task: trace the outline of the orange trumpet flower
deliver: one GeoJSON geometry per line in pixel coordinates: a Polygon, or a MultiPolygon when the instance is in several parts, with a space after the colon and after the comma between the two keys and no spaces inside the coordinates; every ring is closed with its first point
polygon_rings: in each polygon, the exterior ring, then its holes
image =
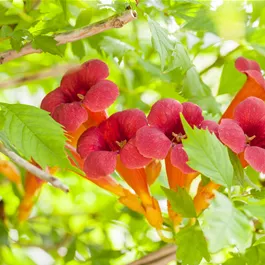
{"type": "MultiPolygon", "coordinates": [[[[253,96],[261,99],[265,101],[265,81],[262,75],[260,67],[257,62],[241,57],[236,60],[235,65],[236,69],[242,73],[246,74],[247,78],[246,82],[240,90],[236,95],[222,116],[220,121],[225,118],[233,118],[236,107],[243,101],[249,97],[253,96]]],[[[200,185],[198,192],[194,199],[194,202],[197,213],[199,213],[208,207],[209,203],[209,199],[214,197],[213,191],[218,189],[221,186],[211,181],[203,187],[200,185]]],[[[239,156],[242,166],[245,167],[247,166],[247,162],[244,159],[243,155],[239,153],[239,156]]]]}

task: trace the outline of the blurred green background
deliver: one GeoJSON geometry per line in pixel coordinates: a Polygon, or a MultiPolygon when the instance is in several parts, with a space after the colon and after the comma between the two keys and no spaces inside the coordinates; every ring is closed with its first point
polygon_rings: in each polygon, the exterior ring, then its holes
{"type": "MultiPolygon", "coordinates": [[[[155,101],[164,97],[171,97],[183,102],[189,100],[200,103],[208,118],[216,121],[247,78],[234,69],[234,60],[241,55],[255,60],[265,69],[265,1],[207,1],[185,0],[181,1],[165,0],[140,0],[138,4],[134,1],[116,1],[106,0],[96,1],[74,0],[0,0],[0,53],[10,49],[18,49],[39,36],[50,36],[85,26],[130,8],[137,12],[139,18],[119,29],[111,29],[95,36],[57,47],[53,42],[37,44],[45,53],[28,55],[0,65],[0,101],[10,103],[20,103],[38,106],[46,93],[58,87],[63,74],[73,66],[94,58],[100,59],[108,64],[110,71],[109,79],[116,83],[120,90],[120,96],[109,109],[110,114],[126,108],[141,108],[146,113],[155,101]],[[172,58],[164,51],[164,57],[160,57],[153,39],[152,25],[154,21],[160,24],[168,39],[175,43],[176,57],[172,58]],[[198,95],[201,86],[207,92],[198,95]],[[192,70],[189,77],[186,64],[192,70]]],[[[5,213],[8,218],[10,246],[0,246],[0,264],[7,265],[53,265],[62,264],[123,265],[158,249],[163,245],[156,233],[147,223],[142,216],[131,211],[117,202],[117,198],[78,176],[68,172],[60,172],[57,176],[61,177],[70,187],[71,193],[65,194],[51,186],[45,185],[28,221],[18,225],[16,212],[21,198],[14,184],[10,183],[4,176],[0,176],[0,197],[5,203],[5,213]]],[[[161,205],[165,205],[165,198],[159,185],[167,186],[165,175],[163,172],[151,191],[156,198],[160,199],[161,205]]],[[[216,264],[223,262],[224,255],[215,257],[216,264]]],[[[0,245],[6,242],[0,238],[0,245]]]]}

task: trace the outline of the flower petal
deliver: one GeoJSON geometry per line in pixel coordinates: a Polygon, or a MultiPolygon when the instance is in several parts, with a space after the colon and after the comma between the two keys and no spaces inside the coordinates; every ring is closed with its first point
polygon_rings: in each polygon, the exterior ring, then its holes
{"type": "Polygon", "coordinates": [[[122,131],[124,135],[127,139],[133,138],[138,130],[142,127],[147,125],[148,124],[146,116],[141,110],[137,109],[131,109],[127,110],[120,112],[117,116],[119,122],[120,130],[122,130],[122,131]]]}
{"type": "Polygon", "coordinates": [[[179,115],[183,108],[181,104],[177,101],[172,99],[166,98],[168,99],[163,99],[156,102],[152,107],[148,116],[148,121],[150,125],[158,128],[165,133],[168,137],[172,137],[172,133],[176,127],[180,122],[180,115],[179,115]]]}
{"type": "MultiPolygon", "coordinates": [[[[245,100],[239,104],[235,110],[234,116],[235,120],[237,120],[239,124],[243,129],[246,134],[250,137],[257,134],[257,130],[259,127],[261,123],[265,118],[265,103],[261,99],[254,97],[250,97],[245,100]]],[[[264,132],[264,127],[260,129],[264,132]]]]}
{"type": "Polygon", "coordinates": [[[183,148],[183,146],[182,144],[178,144],[174,146],[173,147],[171,151],[171,161],[172,165],[180,169],[184,174],[194,173],[195,171],[187,165],[188,160],[189,162],[188,156],[186,152],[183,148]]]}
{"type": "Polygon", "coordinates": [[[205,120],[203,121],[202,122],[200,128],[205,129],[203,130],[208,130],[212,133],[214,133],[218,138],[218,133],[219,125],[214,121],[209,120],[205,120]]]}
{"type": "MultiPolygon", "coordinates": [[[[202,117],[202,112],[201,108],[197,105],[190,102],[184,102],[186,103],[182,103],[183,108],[182,113],[187,122],[193,127],[194,126],[200,127],[199,126],[204,119],[203,115],[202,117]]],[[[183,126],[181,122],[180,121],[174,129],[174,131],[177,135],[178,134],[180,133],[184,135],[185,133],[183,126]]]]}
{"type": "Polygon", "coordinates": [[[62,89],[72,101],[78,100],[77,94],[85,95],[89,89],[99,81],[105,79],[109,74],[108,68],[106,64],[102,61],[95,59],[97,60],[92,60],[88,61],[80,66],[72,69],[67,72],[63,77],[61,81],[61,85],[60,85],[62,89]]]}
{"type": "Polygon", "coordinates": [[[218,132],[219,132],[219,137],[221,141],[237,154],[242,152],[246,146],[246,138],[243,130],[238,124],[236,121],[229,119],[223,119],[220,124],[218,132]]]}
{"type": "MultiPolygon", "coordinates": [[[[90,180],[90,181],[94,183],[98,186],[118,196],[124,196],[126,191],[128,193],[130,192],[128,191],[121,186],[112,176],[108,175],[103,177],[95,178],[91,178],[87,175],[86,174],[86,178],[90,180]]],[[[139,203],[139,200],[138,201],[139,203]]]]}
{"type": "Polygon", "coordinates": [[[236,60],[235,65],[236,69],[241,72],[246,72],[244,71],[252,70],[261,71],[259,64],[253,60],[250,60],[243,57],[240,57],[236,60]]]}
{"type": "Polygon", "coordinates": [[[151,186],[156,180],[159,176],[161,171],[162,165],[160,160],[152,160],[145,168],[146,175],[147,177],[148,185],[151,186]]]}
{"type": "Polygon", "coordinates": [[[125,140],[128,141],[134,137],[138,129],[146,125],[147,125],[147,120],[145,114],[141,111],[137,109],[130,109],[119,112],[112,115],[105,121],[100,124],[99,128],[104,137],[105,140],[113,150],[118,150],[117,142],[121,142],[125,140]]]}
{"type": "Polygon", "coordinates": [[[82,68],[79,74],[79,77],[82,78],[82,82],[88,85],[88,86],[92,86],[97,83],[97,82],[106,78],[109,76],[109,70],[107,64],[106,65],[103,61],[96,59],[92,59],[94,60],[90,60],[82,64],[82,68]]]}
{"type": "Polygon", "coordinates": [[[260,67],[258,63],[252,60],[249,60],[243,57],[240,57],[236,60],[235,65],[236,69],[241,72],[244,73],[255,80],[256,82],[265,88],[265,81],[261,73],[261,71],[260,67]]]}
{"type": "Polygon", "coordinates": [[[106,176],[114,172],[114,171],[116,167],[116,163],[117,153],[110,151],[94,151],[89,153],[85,160],[84,165],[84,171],[88,176],[88,178],[98,178],[104,176],[106,176]]]}
{"type": "Polygon", "coordinates": [[[165,134],[157,128],[145,126],[145,127],[140,128],[137,132],[136,137],[136,145],[139,151],[144,157],[160,159],[164,159],[166,156],[170,148],[171,144],[171,142],[165,134]]]}
{"type": "Polygon", "coordinates": [[[86,158],[88,154],[92,151],[109,151],[109,150],[100,131],[97,127],[93,127],[88,129],[81,135],[81,136],[78,141],[77,146],[77,152],[80,154],[81,158],[86,158]]]}
{"type": "Polygon", "coordinates": [[[245,159],[249,164],[252,167],[259,172],[264,173],[265,173],[265,149],[259,147],[253,146],[248,146],[245,151],[244,153],[244,157],[245,159]]]}
{"type": "Polygon", "coordinates": [[[83,103],[88,109],[94,112],[97,112],[102,111],[110,106],[115,100],[118,96],[119,94],[118,87],[112,82],[108,80],[103,80],[98,82],[93,86],[90,89],[86,94],[83,103]]]}
{"type": "Polygon", "coordinates": [[[46,95],[43,99],[41,103],[41,109],[43,109],[51,113],[53,113],[54,109],[58,106],[63,103],[67,103],[68,102],[66,97],[60,88],[57,88],[46,95]]]}
{"type": "Polygon", "coordinates": [[[182,113],[186,120],[189,124],[189,125],[194,126],[199,126],[202,122],[204,119],[203,115],[202,114],[202,109],[197,105],[190,102],[184,102],[183,104],[182,102],[183,109],[182,113]]]}
{"type": "Polygon", "coordinates": [[[59,123],[64,126],[66,131],[72,132],[78,129],[88,118],[88,114],[86,110],[82,107],[80,103],[76,102],[72,102],[74,103],[68,103],[59,105],[54,111],[51,116],[59,123]]]}
{"type": "Polygon", "coordinates": [[[225,112],[222,116],[222,118],[233,118],[234,112],[237,105],[247,98],[251,96],[252,96],[265,100],[265,83],[264,79],[260,70],[260,68],[256,62],[241,57],[237,59],[236,64],[235,64],[237,69],[241,72],[246,74],[247,76],[247,80],[242,88],[236,95],[230,104],[225,112]]]}
{"type": "Polygon", "coordinates": [[[196,173],[187,174],[183,173],[180,169],[172,165],[171,158],[171,151],[170,151],[165,159],[165,164],[167,176],[168,181],[170,189],[177,191],[177,187],[182,187],[189,188],[194,178],[198,176],[200,174],[196,172],[196,173]]]}
{"type": "Polygon", "coordinates": [[[152,160],[151,158],[147,158],[141,155],[135,145],[136,138],[132,138],[120,151],[120,158],[122,163],[128,168],[141,168],[145,166],[151,162],[152,160]]]}

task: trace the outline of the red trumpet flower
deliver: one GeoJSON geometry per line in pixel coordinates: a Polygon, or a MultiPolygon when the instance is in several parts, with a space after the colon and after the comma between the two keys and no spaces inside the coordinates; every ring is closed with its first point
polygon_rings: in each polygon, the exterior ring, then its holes
{"type": "Polygon", "coordinates": [[[114,83],[104,79],[108,77],[109,73],[107,65],[103,62],[99,60],[90,60],[79,67],[66,73],[62,79],[60,86],[58,88],[46,95],[41,104],[41,108],[50,112],[52,117],[58,122],[64,126],[66,131],[71,132],[75,131],[84,123],[88,120],[93,113],[103,111],[114,102],[118,95],[118,88],[114,83]]]}
{"type": "Polygon", "coordinates": [[[265,81],[262,75],[260,67],[257,62],[253,61],[254,60],[249,60],[243,57],[240,57],[236,60],[235,65],[236,69],[241,72],[247,75],[247,80],[244,85],[236,95],[228,107],[224,114],[223,114],[221,119],[228,118],[232,118],[233,116],[234,111],[238,104],[250,96],[252,96],[265,100],[265,81]]]}
{"type": "Polygon", "coordinates": [[[132,109],[119,112],[114,114],[104,121],[97,127],[93,127],[84,132],[79,139],[77,149],[82,159],[85,159],[84,166],[84,172],[91,177],[95,178],[105,176],[114,172],[117,162],[117,156],[120,155],[121,162],[125,164],[127,163],[141,165],[145,165],[149,163],[151,159],[143,157],[134,146],[136,131],[147,124],[147,120],[145,114],[141,111],[137,109],[132,109]]]}
{"type": "MultiPolygon", "coordinates": [[[[246,82],[236,95],[221,118],[220,121],[221,123],[223,119],[229,118],[233,118],[235,110],[240,103],[249,97],[256,97],[265,100],[265,81],[262,75],[260,67],[257,62],[240,57],[236,60],[235,66],[237,70],[245,74],[246,74],[247,78],[246,82]]],[[[197,213],[199,213],[203,210],[208,207],[209,203],[209,198],[213,198],[213,191],[218,189],[221,186],[211,181],[199,190],[197,194],[194,199],[194,202],[197,213]]],[[[240,153],[239,157],[242,164],[245,167],[247,163],[244,159],[244,153],[240,153]]]]}
{"type": "Polygon", "coordinates": [[[249,97],[238,105],[235,110],[234,115],[234,119],[222,119],[219,129],[219,136],[222,142],[232,149],[237,154],[244,152],[244,159],[255,169],[260,172],[265,173],[265,159],[264,161],[265,153],[265,105],[264,101],[258,98],[254,97],[249,97]]]}
{"type": "Polygon", "coordinates": [[[148,122],[150,126],[144,126],[137,131],[135,144],[141,155],[148,158],[161,159],[165,159],[171,149],[170,156],[170,161],[174,167],[179,168],[184,173],[190,173],[195,172],[185,163],[188,161],[188,157],[182,146],[182,139],[186,137],[180,118],[180,113],[182,113],[187,121],[191,126],[196,126],[200,128],[208,128],[210,131],[217,132],[218,125],[212,121],[204,121],[201,108],[195,104],[187,102],[182,104],[175,100],[171,99],[163,99],[158,101],[153,105],[148,117],[148,122]]]}
{"type": "MultiPolygon", "coordinates": [[[[147,120],[145,114],[141,111],[137,109],[131,109],[115,113],[97,127],[91,127],[83,133],[79,139],[77,146],[77,151],[84,160],[84,164],[83,169],[89,179],[93,180],[104,179],[116,169],[120,175],[134,190],[141,200],[143,207],[143,212],[151,225],[159,229],[161,228],[162,222],[161,212],[157,201],[151,197],[148,187],[148,177],[155,178],[157,169],[148,169],[146,173],[145,168],[130,169],[126,167],[126,164],[137,165],[137,167],[143,167],[151,162],[151,158],[146,158],[140,154],[135,146],[135,135],[138,129],[147,125],[147,120]]],[[[131,195],[127,194],[121,197],[121,202],[133,209],[137,209],[140,212],[139,202],[131,195]]]]}

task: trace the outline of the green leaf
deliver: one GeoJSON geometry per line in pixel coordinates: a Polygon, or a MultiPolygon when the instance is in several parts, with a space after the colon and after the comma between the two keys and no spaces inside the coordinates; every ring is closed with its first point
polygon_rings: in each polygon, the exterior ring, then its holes
{"type": "MultiPolygon", "coordinates": [[[[205,95],[197,96],[189,98],[190,101],[195,103],[200,106],[203,110],[205,110],[209,113],[220,116],[221,112],[220,111],[220,107],[218,103],[216,101],[215,97],[212,96],[214,95],[209,94],[210,95],[205,95]]],[[[192,82],[189,83],[192,85],[192,82]]],[[[199,90],[198,93],[197,95],[199,95],[199,90]]],[[[183,94],[185,94],[184,92],[183,94]]],[[[209,93],[205,93],[207,94],[209,93]]]]}
{"type": "Polygon", "coordinates": [[[78,56],[80,60],[85,56],[85,50],[84,45],[82,40],[80,40],[78,41],[74,42],[70,45],[72,45],[72,51],[74,55],[78,56]]]}
{"type": "Polygon", "coordinates": [[[58,46],[57,45],[56,46],[57,42],[53,37],[49,36],[36,36],[33,41],[32,43],[32,47],[36,49],[40,49],[44,52],[47,52],[55,55],[59,55],[62,56],[62,53],[58,46]]]}
{"type": "Polygon", "coordinates": [[[256,242],[252,245],[255,246],[261,244],[265,244],[265,236],[260,237],[257,241],[254,241],[256,242]]]}
{"type": "Polygon", "coordinates": [[[234,173],[233,167],[230,161],[227,148],[219,141],[215,135],[211,133],[207,130],[201,130],[196,127],[193,130],[181,114],[181,118],[184,129],[188,139],[183,140],[183,144],[184,148],[188,155],[189,159],[188,165],[195,170],[203,174],[215,182],[229,188],[233,185],[232,184],[234,173]]]}
{"type": "Polygon", "coordinates": [[[1,127],[0,133],[0,139],[1,141],[5,146],[6,147],[10,150],[14,151],[12,152],[17,152],[10,142],[9,141],[9,140],[4,131],[1,131],[2,129],[1,127]]]}
{"type": "Polygon", "coordinates": [[[3,25],[0,30],[0,38],[4,38],[9,37],[11,36],[13,31],[11,27],[6,25],[3,25]]]}
{"type": "Polygon", "coordinates": [[[244,170],[238,157],[238,156],[229,149],[228,152],[230,159],[231,162],[233,167],[234,173],[234,179],[236,182],[236,184],[238,184],[242,186],[243,187],[245,183],[244,178],[245,180],[245,175],[244,170]]]}
{"type": "Polygon", "coordinates": [[[195,31],[203,31],[216,33],[216,30],[214,22],[213,23],[212,17],[210,13],[208,8],[200,8],[198,12],[196,13],[195,17],[189,20],[187,24],[185,24],[184,28],[187,29],[195,31]]]}
{"type": "MultiPolygon", "coordinates": [[[[184,73],[194,66],[193,65],[185,48],[181,43],[175,41],[175,43],[169,38],[168,33],[165,29],[161,27],[158,23],[148,17],[148,21],[150,30],[152,35],[152,39],[153,45],[155,49],[159,54],[161,62],[161,68],[164,73],[167,73],[175,69],[180,67],[184,73]]],[[[194,85],[193,90],[194,92],[194,86],[196,89],[200,89],[195,86],[194,85]]]]}
{"type": "Polygon", "coordinates": [[[222,264],[225,265],[246,265],[246,261],[241,257],[234,257],[230,259],[229,259],[224,263],[222,264]]]}
{"type": "Polygon", "coordinates": [[[225,63],[223,68],[220,83],[218,93],[219,95],[224,94],[233,94],[240,90],[245,82],[246,80],[246,76],[238,71],[239,70],[236,70],[234,63],[234,61],[230,61],[226,63],[225,63]]]}
{"type": "Polygon", "coordinates": [[[13,49],[17,50],[15,51],[20,51],[21,48],[28,42],[32,40],[32,37],[31,33],[27,30],[23,29],[19,29],[19,30],[14,31],[11,36],[10,43],[13,49]]]}
{"type": "Polygon", "coordinates": [[[207,248],[207,244],[204,236],[199,225],[195,223],[195,225],[181,229],[179,233],[177,233],[175,237],[177,246],[177,250],[176,255],[178,260],[181,260],[183,265],[196,265],[200,264],[201,260],[204,258],[208,261],[210,260],[210,256],[207,248]]]}
{"type": "Polygon", "coordinates": [[[7,245],[9,244],[8,237],[8,231],[6,227],[2,221],[1,219],[0,221],[0,246],[3,245],[7,245]]]}
{"type": "Polygon", "coordinates": [[[184,218],[185,217],[189,218],[196,217],[196,213],[192,199],[186,190],[186,189],[179,187],[178,186],[177,191],[174,191],[170,189],[163,187],[161,187],[165,193],[167,198],[169,201],[171,205],[173,210],[177,213],[181,214],[184,218]]]}
{"type": "Polygon", "coordinates": [[[185,97],[190,98],[192,97],[207,96],[207,95],[204,90],[199,76],[194,66],[191,66],[187,71],[185,75],[185,77],[183,81],[183,92],[185,97]],[[197,89],[194,89],[195,88],[197,89]]]}
{"type": "Polygon", "coordinates": [[[250,223],[248,219],[242,212],[235,208],[231,201],[224,195],[220,193],[216,192],[216,196],[212,201],[208,209],[204,211],[203,216],[203,230],[205,235],[208,240],[209,248],[210,252],[216,252],[226,247],[232,246],[236,246],[239,252],[243,252],[251,245],[252,237],[252,228],[250,223]]]}
{"type": "Polygon", "coordinates": [[[105,51],[106,54],[111,55],[114,57],[118,57],[120,59],[123,57],[126,52],[135,50],[133,49],[135,48],[126,43],[121,41],[122,40],[117,39],[107,36],[105,36],[101,42],[99,44],[100,48],[105,51]]]}
{"type": "Polygon", "coordinates": [[[0,112],[0,129],[1,131],[4,126],[5,122],[5,117],[3,113],[4,112],[0,112]]]}
{"type": "Polygon", "coordinates": [[[66,1],[68,0],[59,0],[61,6],[64,13],[65,18],[67,18],[67,2],[66,1]]]}
{"type": "Polygon", "coordinates": [[[252,187],[257,190],[260,190],[260,186],[261,182],[260,181],[260,173],[253,169],[252,167],[248,166],[245,170],[245,182],[251,187],[252,187]]]}
{"type": "Polygon", "coordinates": [[[161,63],[161,70],[165,73],[178,70],[175,74],[174,80],[175,82],[176,76],[180,75],[178,67],[182,70],[183,80],[182,92],[184,97],[196,103],[204,101],[203,105],[204,104],[209,111],[215,113],[219,112],[215,98],[211,95],[211,90],[209,89],[202,83],[199,75],[191,61],[187,52],[184,46],[180,43],[176,41],[174,42],[169,38],[168,33],[165,29],[160,26],[157,22],[148,17],[148,21],[150,30],[152,35],[152,39],[153,45],[155,49],[159,54],[161,63]]]}
{"type": "Polygon", "coordinates": [[[243,206],[243,210],[249,214],[251,215],[249,216],[254,216],[263,222],[265,222],[265,204],[248,204],[250,205],[245,205],[243,206]]]}
{"type": "Polygon", "coordinates": [[[33,158],[43,169],[47,166],[58,166],[62,168],[69,167],[69,162],[64,151],[64,147],[66,139],[64,135],[63,130],[60,125],[53,120],[46,111],[40,109],[32,106],[20,104],[10,104],[0,103],[0,106],[6,118],[3,130],[11,144],[12,144],[28,159],[33,158]]]}
{"type": "Polygon", "coordinates": [[[121,257],[122,256],[122,252],[119,250],[108,249],[104,249],[102,246],[94,245],[88,245],[90,253],[91,253],[91,261],[92,265],[96,265],[109,264],[109,261],[112,259],[116,259],[121,257]]]}
{"type": "Polygon", "coordinates": [[[74,259],[76,250],[76,238],[74,237],[69,245],[67,249],[67,253],[64,258],[64,261],[67,262],[68,262],[74,259]]]}
{"type": "Polygon", "coordinates": [[[252,189],[250,192],[253,197],[257,199],[264,199],[265,197],[265,188],[264,188],[260,190],[252,189]]]}
{"type": "Polygon", "coordinates": [[[10,25],[15,24],[19,22],[20,18],[18,15],[9,15],[7,16],[2,14],[2,11],[0,14],[0,25],[10,25]]]}
{"type": "Polygon", "coordinates": [[[89,9],[86,9],[80,12],[80,13],[77,18],[75,27],[78,28],[83,27],[89,25],[92,17],[93,17],[94,13],[92,8],[87,8],[89,9]]]}
{"type": "Polygon", "coordinates": [[[152,35],[152,39],[153,45],[155,49],[159,54],[161,62],[161,68],[164,72],[166,64],[166,61],[170,59],[172,60],[172,55],[174,47],[172,41],[169,40],[168,35],[168,34],[165,29],[160,26],[160,24],[148,17],[148,22],[150,30],[152,35]]]}
{"type": "Polygon", "coordinates": [[[244,258],[246,262],[247,265],[264,265],[265,263],[265,246],[264,244],[260,244],[256,246],[254,246],[252,247],[247,250],[245,255],[244,258]]]}

